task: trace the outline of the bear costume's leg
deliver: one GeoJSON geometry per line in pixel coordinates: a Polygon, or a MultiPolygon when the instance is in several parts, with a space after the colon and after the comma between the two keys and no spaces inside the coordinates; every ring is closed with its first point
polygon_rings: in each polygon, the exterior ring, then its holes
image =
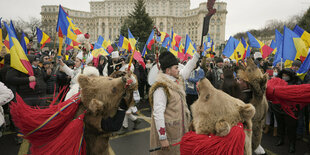
{"type": "Polygon", "coordinates": [[[265,121],[254,122],[253,120],[253,132],[252,136],[253,134],[252,139],[252,149],[254,150],[258,147],[261,142],[262,136],[262,131],[263,133],[262,129],[264,122],[265,121]]]}
{"type": "Polygon", "coordinates": [[[105,136],[99,136],[96,134],[85,134],[85,139],[87,143],[86,144],[87,155],[109,155],[109,145],[108,140],[109,142],[109,137],[105,136]]]}
{"type": "Polygon", "coordinates": [[[245,139],[244,151],[244,155],[252,155],[252,146],[251,148],[252,142],[252,131],[248,130],[246,130],[244,131],[246,136],[245,139]]]}

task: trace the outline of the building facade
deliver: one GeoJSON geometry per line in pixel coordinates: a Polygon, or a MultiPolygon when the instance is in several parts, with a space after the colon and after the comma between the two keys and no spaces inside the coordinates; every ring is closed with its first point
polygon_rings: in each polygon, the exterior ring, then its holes
{"type": "MultiPolygon", "coordinates": [[[[173,26],[173,31],[183,37],[182,42],[185,42],[186,34],[188,34],[193,42],[199,45],[201,41],[202,28],[204,16],[208,13],[207,7],[207,3],[201,3],[198,8],[190,9],[190,0],[145,0],[146,7],[146,11],[150,16],[159,30],[171,34],[171,30],[173,26]]],[[[122,24],[127,15],[134,10],[134,4],[136,0],[102,0],[98,1],[90,1],[90,12],[74,10],[64,7],[65,10],[84,34],[87,32],[91,35],[91,42],[95,42],[100,34],[105,38],[109,38],[113,41],[118,38],[122,24]]],[[[216,46],[225,43],[225,32],[227,9],[227,3],[223,2],[216,2],[215,7],[218,11],[211,19],[209,30],[210,35],[216,46]]],[[[42,30],[52,37],[50,38],[55,38],[59,6],[53,5],[42,5],[41,10],[42,30]]]]}

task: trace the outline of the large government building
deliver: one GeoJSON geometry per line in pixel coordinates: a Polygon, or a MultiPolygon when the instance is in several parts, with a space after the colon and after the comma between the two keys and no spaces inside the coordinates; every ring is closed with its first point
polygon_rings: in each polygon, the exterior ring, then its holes
{"type": "MultiPolygon", "coordinates": [[[[200,44],[202,29],[203,18],[208,12],[206,2],[200,4],[198,8],[190,9],[190,0],[145,0],[146,4],[146,10],[160,31],[166,32],[171,35],[171,29],[173,26],[173,31],[183,37],[182,42],[185,42],[186,34],[188,34],[193,42],[200,44]]],[[[122,23],[128,14],[133,11],[135,0],[97,0],[95,1],[90,1],[90,12],[69,9],[64,6],[63,7],[76,24],[81,30],[84,33],[88,32],[91,36],[91,41],[95,43],[99,35],[101,35],[105,38],[110,38],[113,42],[119,35],[122,23]]],[[[227,2],[216,2],[215,7],[218,11],[211,19],[209,32],[211,37],[214,41],[216,46],[217,46],[225,42],[225,32],[227,9],[227,2]]],[[[59,6],[53,5],[45,5],[41,7],[42,30],[55,39],[56,31],[55,29],[57,22],[59,6]]]]}

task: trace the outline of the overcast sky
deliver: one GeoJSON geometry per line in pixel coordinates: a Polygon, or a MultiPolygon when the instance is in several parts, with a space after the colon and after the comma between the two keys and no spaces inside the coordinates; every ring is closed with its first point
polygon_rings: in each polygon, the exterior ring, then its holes
{"type": "MultiPolygon", "coordinates": [[[[246,31],[251,29],[255,29],[263,27],[266,23],[268,21],[273,19],[286,20],[295,15],[301,14],[309,8],[310,4],[310,0],[228,0],[219,0],[227,2],[227,9],[228,11],[226,25],[226,40],[230,36],[240,32],[246,31]]],[[[1,2],[0,9],[0,16],[4,19],[16,19],[20,18],[29,19],[29,17],[36,17],[40,18],[41,5],[56,5],[60,4],[71,9],[78,10],[89,11],[89,0],[5,0],[1,2]]],[[[200,2],[205,2],[208,0],[191,0],[191,8],[197,8],[200,2]]]]}

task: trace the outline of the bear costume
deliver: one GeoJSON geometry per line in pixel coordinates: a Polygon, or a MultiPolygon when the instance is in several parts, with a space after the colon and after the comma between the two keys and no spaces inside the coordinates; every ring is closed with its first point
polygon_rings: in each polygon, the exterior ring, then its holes
{"type": "Polygon", "coordinates": [[[192,127],[196,134],[212,134],[218,136],[223,137],[227,136],[230,132],[232,127],[237,125],[239,123],[243,123],[245,130],[244,129],[245,137],[244,150],[244,154],[252,154],[251,145],[251,136],[252,122],[251,120],[254,115],[255,111],[254,107],[250,104],[246,104],[240,100],[236,98],[232,97],[224,92],[213,87],[209,80],[205,78],[198,82],[199,98],[191,107],[193,119],[192,123],[192,127]]]}
{"type": "Polygon", "coordinates": [[[267,74],[263,74],[262,72],[257,66],[251,58],[247,58],[247,65],[245,68],[241,68],[238,72],[238,77],[246,83],[249,89],[246,91],[243,90],[243,92],[242,96],[247,96],[244,100],[244,102],[248,103],[248,102],[252,104],[255,108],[256,112],[252,120],[253,125],[252,146],[253,151],[257,149],[259,146],[261,142],[262,137],[263,127],[265,123],[265,118],[268,108],[268,104],[265,93],[268,79],[268,75],[267,74]]]}
{"type": "Polygon", "coordinates": [[[120,129],[125,115],[125,112],[130,106],[133,102],[133,96],[132,98],[133,91],[136,86],[132,79],[127,76],[123,76],[118,78],[106,77],[89,77],[82,74],[78,77],[78,81],[81,89],[81,100],[83,104],[80,104],[79,108],[75,116],[77,116],[87,110],[84,117],[85,129],[86,150],[87,154],[98,155],[109,155],[109,145],[108,141],[110,136],[112,136],[111,132],[116,131],[120,129]],[[109,130],[114,129],[116,130],[109,130]]]}

